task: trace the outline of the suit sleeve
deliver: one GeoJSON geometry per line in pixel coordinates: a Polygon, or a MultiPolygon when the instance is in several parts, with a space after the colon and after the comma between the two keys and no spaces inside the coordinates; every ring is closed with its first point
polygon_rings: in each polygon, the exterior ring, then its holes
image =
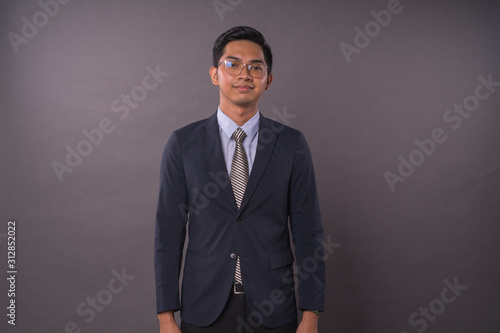
{"type": "Polygon", "coordinates": [[[299,308],[303,310],[313,310],[324,311],[325,274],[324,253],[324,236],[317,193],[313,164],[311,154],[305,138],[302,133],[297,137],[289,195],[290,211],[290,223],[298,269],[302,272],[298,278],[299,302],[299,308]]]}
{"type": "Polygon", "coordinates": [[[157,313],[169,310],[180,310],[179,279],[186,231],[187,213],[187,191],[181,151],[177,136],[174,131],[166,145],[163,153],[160,171],[160,183],[156,217],[154,247],[154,259],[157,313]]]}

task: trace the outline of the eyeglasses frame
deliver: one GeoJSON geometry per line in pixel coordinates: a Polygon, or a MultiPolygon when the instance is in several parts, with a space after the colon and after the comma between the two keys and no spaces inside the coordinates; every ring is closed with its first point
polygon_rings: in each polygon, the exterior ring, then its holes
{"type": "Polygon", "coordinates": [[[254,65],[250,64],[246,64],[236,59],[225,59],[219,63],[217,67],[224,63],[225,64],[224,68],[225,66],[226,73],[233,76],[237,76],[241,74],[244,68],[247,68],[248,74],[249,75],[253,78],[261,78],[265,76],[265,74],[268,70],[268,66],[263,64],[258,63],[265,68],[265,71],[263,75],[261,76],[252,76],[250,73],[250,67],[254,65]],[[227,71],[227,62],[231,62],[229,61],[234,61],[242,63],[243,65],[239,73],[237,74],[232,74],[227,71]]]}

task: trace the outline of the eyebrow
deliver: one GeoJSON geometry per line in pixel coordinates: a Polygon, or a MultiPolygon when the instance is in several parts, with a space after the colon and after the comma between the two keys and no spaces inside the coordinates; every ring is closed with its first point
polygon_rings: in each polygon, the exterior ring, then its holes
{"type": "MultiPolygon", "coordinates": [[[[243,62],[243,60],[241,58],[233,56],[227,56],[226,59],[230,59],[237,60],[241,62],[243,62]]],[[[250,63],[260,63],[265,64],[265,62],[259,59],[253,59],[255,60],[251,60],[250,63]]]]}

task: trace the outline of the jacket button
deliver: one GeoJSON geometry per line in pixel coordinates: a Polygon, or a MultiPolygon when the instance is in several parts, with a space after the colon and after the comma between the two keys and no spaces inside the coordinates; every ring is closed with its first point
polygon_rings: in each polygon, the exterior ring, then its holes
{"type": "Polygon", "coordinates": [[[231,259],[235,260],[237,257],[238,256],[234,253],[231,253],[230,255],[231,259]]]}
{"type": "Polygon", "coordinates": [[[244,216],[240,215],[237,219],[237,221],[242,221],[244,218],[244,216]]]}

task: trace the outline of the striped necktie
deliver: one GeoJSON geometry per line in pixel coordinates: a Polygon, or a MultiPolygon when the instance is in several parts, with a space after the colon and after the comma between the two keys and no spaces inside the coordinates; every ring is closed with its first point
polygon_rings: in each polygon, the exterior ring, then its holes
{"type": "MultiPolygon", "coordinates": [[[[240,128],[237,128],[232,136],[236,143],[232,162],[230,179],[233,191],[238,208],[239,209],[241,204],[248,180],[249,174],[247,155],[242,143],[247,134],[240,128]]],[[[235,282],[242,284],[240,260],[238,255],[235,272],[235,282]]]]}

